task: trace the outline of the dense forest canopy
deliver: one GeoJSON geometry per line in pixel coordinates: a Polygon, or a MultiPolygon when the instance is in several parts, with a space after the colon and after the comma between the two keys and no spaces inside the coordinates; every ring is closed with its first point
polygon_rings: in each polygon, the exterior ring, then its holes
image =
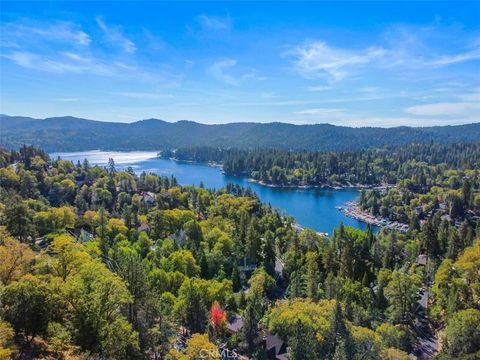
{"type": "Polygon", "coordinates": [[[232,147],[245,149],[270,148],[293,150],[348,151],[380,146],[436,142],[447,144],[461,141],[468,142],[478,141],[480,137],[480,123],[454,126],[377,128],[370,127],[356,128],[326,124],[306,125],[295,125],[283,123],[253,123],[249,122],[211,125],[202,124],[190,121],[167,122],[155,119],[142,120],[128,124],[122,123],[95,121],[71,117],[61,117],[42,119],[1,115],[0,120],[0,146],[14,150],[25,144],[41,147],[48,152],[65,151],[80,151],[101,149],[106,150],[160,150],[170,148],[197,146],[232,147]]]}
{"type": "Polygon", "coordinates": [[[174,158],[180,160],[200,162],[213,162],[222,164],[224,172],[229,175],[246,176],[266,184],[285,186],[341,186],[393,184],[402,179],[407,179],[413,176],[420,177],[422,183],[430,178],[434,179],[435,175],[448,169],[467,170],[480,170],[480,143],[474,143],[457,143],[448,145],[435,143],[423,144],[411,144],[400,146],[391,146],[346,152],[322,152],[271,150],[263,149],[249,150],[227,149],[207,147],[200,147],[182,148],[162,151],[161,156],[174,158]]]}
{"type": "MultiPolygon", "coordinates": [[[[0,150],[0,357],[26,356],[31,358],[198,359],[200,350],[209,349],[210,359],[219,358],[222,350],[259,359],[286,356],[290,359],[410,359],[408,353],[422,352],[421,340],[425,330],[418,320],[427,314],[418,301],[433,282],[428,310],[436,329],[442,329],[443,347],[438,355],[440,359],[473,359],[480,356],[479,306],[480,223],[466,219],[459,229],[453,221],[430,219],[404,233],[383,229],[377,234],[339,225],[331,238],[293,226],[293,219],[283,217],[274,209],[261,203],[251,190],[231,185],[216,191],[190,186],[179,186],[175,179],[144,173],[137,175],[130,169],[119,171],[112,159],[106,168],[91,165],[86,161],[76,164],[63,160],[53,160],[42,150],[25,146],[18,151],[0,150]],[[428,260],[424,263],[417,260],[423,256],[428,260]]],[[[470,206],[471,193],[478,193],[478,178],[467,187],[458,174],[453,174],[460,182],[452,185],[463,206],[470,206]]]]}

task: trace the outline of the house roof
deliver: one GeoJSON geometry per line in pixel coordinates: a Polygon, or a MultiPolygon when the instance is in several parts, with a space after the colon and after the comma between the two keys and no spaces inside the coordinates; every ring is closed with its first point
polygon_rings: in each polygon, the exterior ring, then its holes
{"type": "Polygon", "coordinates": [[[270,352],[273,348],[275,351],[275,355],[284,354],[287,350],[286,343],[281,339],[278,336],[270,334],[266,334],[268,335],[265,335],[266,345],[266,350],[270,352]]]}
{"type": "Polygon", "coordinates": [[[256,341],[257,344],[264,347],[265,350],[269,359],[274,359],[278,360],[285,359],[280,356],[287,353],[287,345],[282,339],[275,335],[267,333],[264,333],[264,335],[257,338],[256,341]]]}
{"type": "Polygon", "coordinates": [[[416,265],[426,265],[427,263],[427,255],[423,254],[422,254],[418,256],[415,261],[416,265]]]}
{"type": "Polygon", "coordinates": [[[140,232],[144,231],[148,231],[149,229],[149,228],[148,224],[144,223],[141,223],[139,227],[138,226],[138,231],[140,232]]]}
{"type": "Polygon", "coordinates": [[[238,315],[236,315],[232,320],[227,322],[227,329],[232,332],[235,333],[242,329],[244,325],[244,322],[242,318],[238,315]]]}

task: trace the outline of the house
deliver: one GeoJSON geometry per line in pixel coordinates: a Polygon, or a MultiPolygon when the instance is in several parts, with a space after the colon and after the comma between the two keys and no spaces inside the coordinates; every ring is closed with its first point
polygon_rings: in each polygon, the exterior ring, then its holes
{"type": "Polygon", "coordinates": [[[241,316],[237,315],[235,315],[235,316],[227,321],[227,332],[232,335],[236,334],[243,328],[244,324],[244,322],[241,316]]]}
{"type": "Polygon", "coordinates": [[[93,234],[83,228],[74,228],[76,229],[69,230],[70,236],[71,234],[74,238],[75,236],[76,241],[82,243],[93,240],[95,237],[93,234]]]}
{"type": "Polygon", "coordinates": [[[137,229],[138,233],[143,232],[149,233],[150,229],[148,225],[149,224],[144,223],[140,223],[140,224],[137,229]]]}
{"type": "Polygon", "coordinates": [[[257,338],[257,344],[263,348],[269,360],[288,360],[287,353],[287,345],[282,339],[275,335],[267,333],[264,333],[264,335],[257,338]]]}
{"type": "Polygon", "coordinates": [[[169,236],[171,239],[175,241],[178,245],[183,246],[187,239],[187,236],[184,230],[183,229],[179,229],[181,230],[178,230],[174,233],[169,236]]]}
{"type": "Polygon", "coordinates": [[[141,201],[145,201],[149,206],[154,206],[156,203],[155,194],[152,192],[142,192],[139,196],[139,200],[141,201]]]}
{"type": "Polygon", "coordinates": [[[82,228],[80,232],[80,234],[78,238],[78,241],[82,243],[85,242],[90,241],[94,239],[94,235],[86,230],[82,228]]]}
{"type": "Polygon", "coordinates": [[[427,255],[423,254],[421,254],[416,258],[415,263],[415,265],[420,266],[418,265],[425,266],[426,266],[427,262],[427,255]]]}
{"type": "Polygon", "coordinates": [[[257,267],[256,263],[249,258],[245,256],[244,258],[243,265],[238,265],[238,271],[243,272],[246,274],[248,274],[253,273],[253,272],[257,267]]]}

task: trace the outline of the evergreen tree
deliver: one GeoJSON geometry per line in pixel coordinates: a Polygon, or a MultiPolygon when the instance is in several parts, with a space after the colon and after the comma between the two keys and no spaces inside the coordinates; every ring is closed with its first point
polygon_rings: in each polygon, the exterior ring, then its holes
{"type": "Polygon", "coordinates": [[[437,235],[431,221],[426,221],[422,227],[421,239],[423,247],[427,254],[428,255],[434,257],[439,256],[440,252],[439,246],[437,240],[437,235]]]}
{"type": "Polygon", "coordinates": [[[312,252],[307,254],[306,273],[306,278],[305,282],[306,292],[306,296],[316,301],[321,297],[322,290],[320,288],[321,276],[318,264],[318,259],[316,253],[312,252]]]}
{"type": "Polygon", "coordinates": [[[234,292],[236,292],[240,291],[241,287],[241,280],[238,268],[238,264],[236,261],[233,265],[232,273],[231,277],[232,281],[232,287],[234,292]]]}
{"type": "Polygon", "coordinates": [[[451,259],[456,259],[462,248],[461,240],[455,227],[451,227],[449,233],[447,256],[451,259]]]}
{"type": "Polygon", "coordinates": [[[264,268],[266,272],[272,276],[275,276],[275,265],[276,261],[275,246],[275,235],[271,230],[266,231],[262,240],[262,263],[264,268]]]}
{"type": "Polygon", "coordinates": [[[314,332],[313,332],[311,327],[304,324],[300,318],[295,325],[292,336],[289,337],[288,358],[291,360],[309,360],[317,358],[316,347],[317,345],[314,332]]]}

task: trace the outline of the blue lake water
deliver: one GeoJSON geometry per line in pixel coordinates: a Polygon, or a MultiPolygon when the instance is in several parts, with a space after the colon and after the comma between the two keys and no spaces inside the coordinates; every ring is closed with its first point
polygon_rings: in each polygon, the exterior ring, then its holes
{"type": "Polygon", "coordinates": [[[228,183],[233,183],[252,188],[258,195],[262,202],[267,203],[280,210],[285,214],[293,216],[299,224],[305,227],[309,227],[317,231],[332,234],[334,229],[342,222],[346,225],[352,226],[362,229],[366,229],[366,224],[346,216],[335,208],[355,199],[358,195],[358,191],[354,189],[300,189],[267,187],[256,183],[250,182],[245,178],[222,175],[220,168],[206,165],[181,162],[157,158],[155,152],[113,152],[89,151],[87,152],[63,153],[51,154],[52,158],[60,157],[66,160],[70,160],[75,163],[87,158],[91,164],[103,166],[107,164],[109,158],[113,158],[117,168],[123,168],[132,167],[136,173],[149,172],[165,176],[173,175],[181,185],[199,185],[201,181],[206,188],[222,188],[228,183]]]}

